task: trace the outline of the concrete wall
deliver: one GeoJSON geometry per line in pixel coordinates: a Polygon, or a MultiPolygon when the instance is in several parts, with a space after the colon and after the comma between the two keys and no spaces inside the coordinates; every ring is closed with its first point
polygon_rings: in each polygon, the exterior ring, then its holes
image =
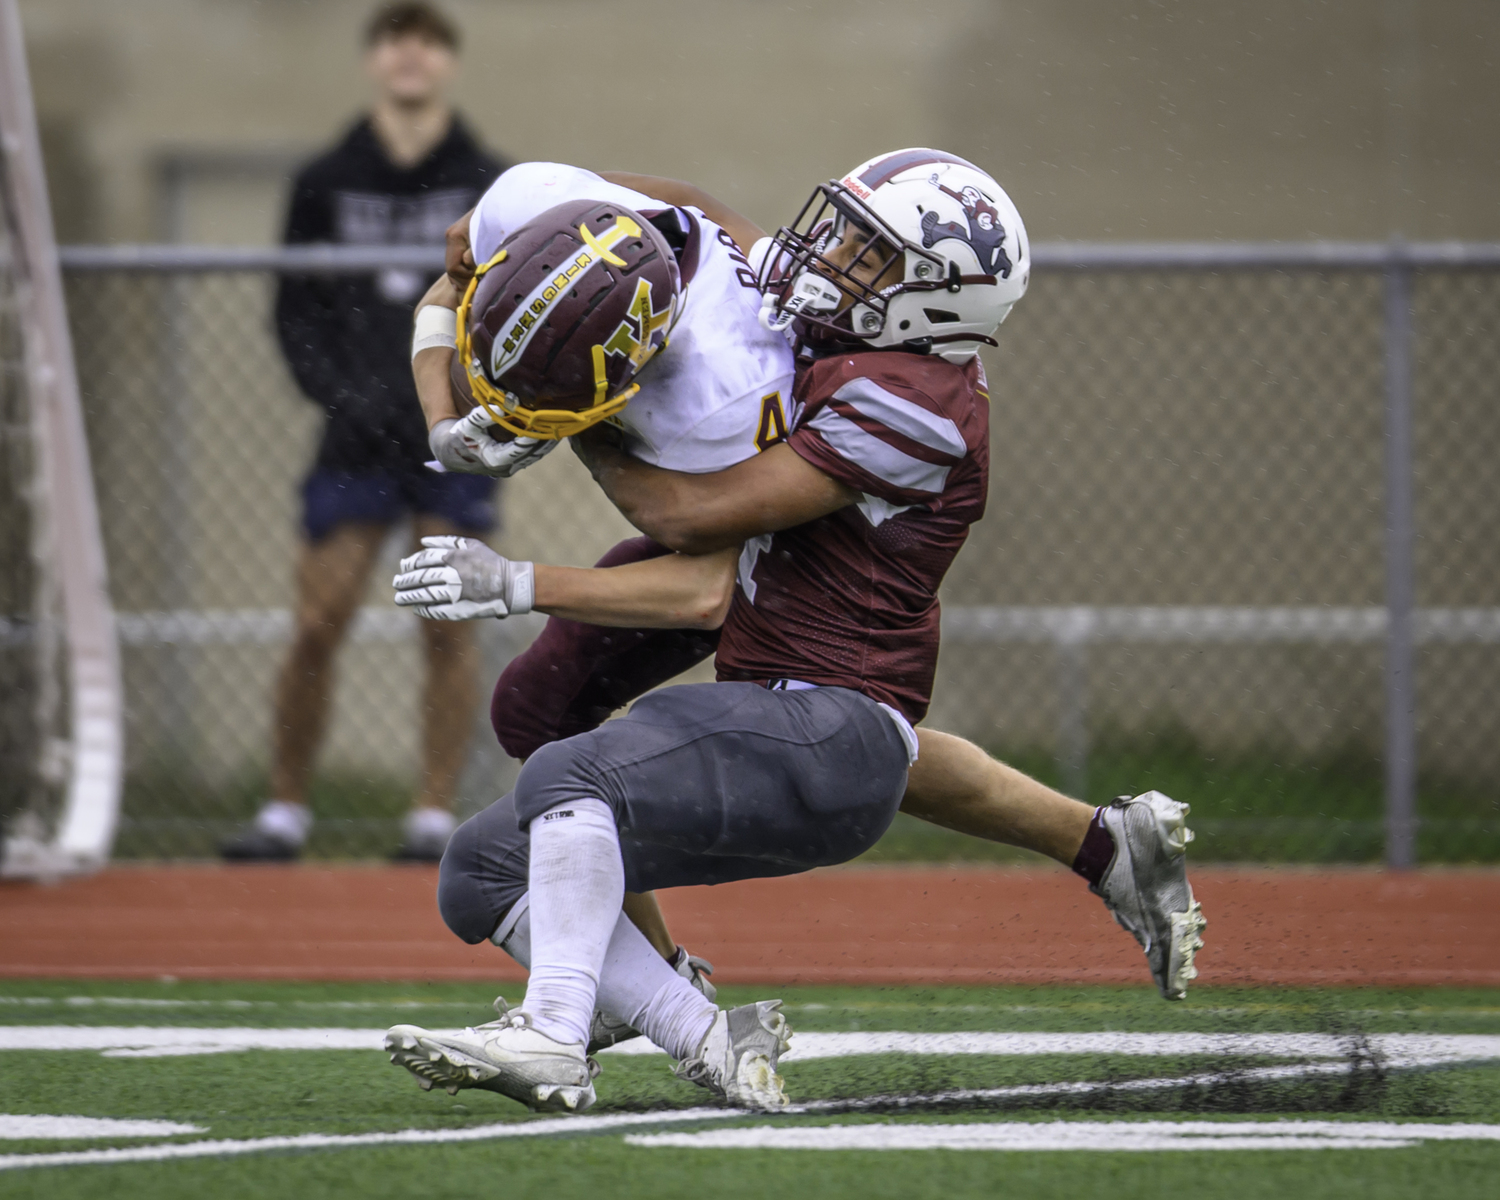
{"type": "MultiPolygon", "coordinates": [[[[1298,0],[1155,2],[1132,0],[839,0],[773,4],[763,0],[455,0],[447,5],[468,36],[460,104],[489,142],[510,155],[679,175],[697,180],[767,225],[788,218],[812,184],[884,148],[937,143],[988,166],[1013,194],[1034,237],[1094,239],[1378,237],[1500,237],[1500,6],[1486,0],[1298,0]]],[[[180,232],[194,240],[263,241],[275,235],[281,202],[276,161],[321,147],[363,104],[357,41],[366,0],[21,0],[62,228],[69,239],[142,240],[161,231],[159,163],[167,155],[270,157],[214,182],[197,172],[180,232]]]]}

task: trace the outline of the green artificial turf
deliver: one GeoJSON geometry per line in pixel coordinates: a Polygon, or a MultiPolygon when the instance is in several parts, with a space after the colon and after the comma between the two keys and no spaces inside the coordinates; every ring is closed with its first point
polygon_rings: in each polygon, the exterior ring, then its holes
{"type": "MultiPolygon", "coordinates": [[[[79,1197],[420,1196],[763,1197],[1079,1196],[1316,1197],[1489,1197],[1500,1168],[1500,1142],[1462,1141],[1400,1149],[1152,1152],[806,1151],[670,1149],[629,1146],[619,1131],[450,1144],[281,1150],[232,1157],[0,1171],[0,1196],[79,1197]]],[[[520,1128],[539,1119],[506,1099],[485,1092],[425,1093],[375,1051],[258,1051],[151,1058],[106,1057],[94,1051],[0,1051],[0,1113],[172,1119],[209,1130],[169,1141],[465,1128],[500,1123],[520,1128]]],[[[1363,1032],[1500,1034],[1500,989],[1200,989],[1183,1005],[1167,1005],[1143,988],[780,988],[791,1022],[803,1032],[1087,1031],[1326,1032],[1358,1040],[1363,1032]]],[[[1161,1092],[1005,1100],[895,1112],[734,1119],[739,1124],[1327,1118],[1341,1120],[1500,1122],[1500,1063],[1403,1072],[1370,1067],[1349,1075],[1161,1092]]],[[[48,981],[0,983],[0,1025],[349,1027],[374,1030],[399,1021],[447,1028],[488,1018],[492,991],[475,984],[284,984],[48,981]]],[[[1222,1059],[1068,1055],[1021,1057],[881,1055],[787,1063],[787,1089],[797,1100],[861,1098],[1080,1080],[1115,1081],[1224,1069],[1222,1059]]],[[[706,1095],[671,1076],[664,1058],[606,1056],[592,1116],[701,1107],[706,1095]]],[[[141,1138],[81,1142],[0,1142],[0,1156],[143,1144],[141,1138]]],[[[761,990],[725,986],[720,998],[732,1004],[763,996],[761,990]]]]}

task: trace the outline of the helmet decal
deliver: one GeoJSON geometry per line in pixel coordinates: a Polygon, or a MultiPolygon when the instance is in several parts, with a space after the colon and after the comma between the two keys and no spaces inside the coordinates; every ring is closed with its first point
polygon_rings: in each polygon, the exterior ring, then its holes
{"type": "Polygon", "coordinates": [[[516,320],[503,338],[496,338],[491,350],[489,368],[490,378],[498,378],[523,355],[529,342],[554,301],[567,292],[569,285],[598,261],[623,266],[623,261],[611,252],[612,247],[627,238],[641,236],[642,228],[627,216],[619,215],[613,225],[596,237],[584,223],[578,227],[586,246],[566,267],[559,270],[555,276],[536,285],[518,306],[516,320]]]}
{"type": "Polygon", "coordinates": [[[668,330],[675,316],[675,306],[669,301],[666,308],[659,312],[653,309],[651,282],[640,278],[629,307],[628,314],[602,346],[603,352],[625,355],[638,370],[659,350],[666,346],[665,333],[659,342],[655,335],[660,331],[668,330]]]}
{"type": "Polygon", "coordinates": [[[932,248],[940,239],[955,238],[965,242],[974,251],[983,272],[1008,279],[1013,265],[1003,246],[1007,232],[1001,223],[998,211],[989,198],[972,185],[966,185],[956,191],[942,184],[937,173],[933,173],[927,182],[961,204],[967,223],[967,230],[954,222],[940,222],[938,213],[931,211],[924,214],[921,223],[923,248],[932,248]]]}

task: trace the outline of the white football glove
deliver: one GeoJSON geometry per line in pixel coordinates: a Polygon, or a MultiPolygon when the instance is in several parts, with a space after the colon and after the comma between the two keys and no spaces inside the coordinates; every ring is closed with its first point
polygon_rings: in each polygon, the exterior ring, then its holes
{"type": "Polygon", "coordinates": [[[448,472],[479,474],[508,478],[540,460],[557,447],[558,440],[519,437],[507,442],[498,442],[487,431],[497,423],[483,407],[476,407],[463,418],[440,421],[429,432],[429,444],[435,459],[448,472]]]}
{"type": "Polygon", "coordinates": [[[396,605],[413,608],[419,616],[434,620],[457,621],[522,614],[532,610],[534,590],[534,564],[510,561],[475,539],[451,536],[423,537],[424,549],[400,561],[400,573],[393,578],[396,605]]]}

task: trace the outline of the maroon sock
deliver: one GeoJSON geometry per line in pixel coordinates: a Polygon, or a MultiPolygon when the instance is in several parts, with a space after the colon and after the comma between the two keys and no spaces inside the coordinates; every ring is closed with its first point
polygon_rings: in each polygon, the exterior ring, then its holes
{"type": "Polygon", "coordinates": [[[1104,808],[1096,808],[1071,869],[1089,882],[1092,886],[1097,887],[1114,857],[1116,848],[1113,837],[1103,822],[1104,808]]]}

